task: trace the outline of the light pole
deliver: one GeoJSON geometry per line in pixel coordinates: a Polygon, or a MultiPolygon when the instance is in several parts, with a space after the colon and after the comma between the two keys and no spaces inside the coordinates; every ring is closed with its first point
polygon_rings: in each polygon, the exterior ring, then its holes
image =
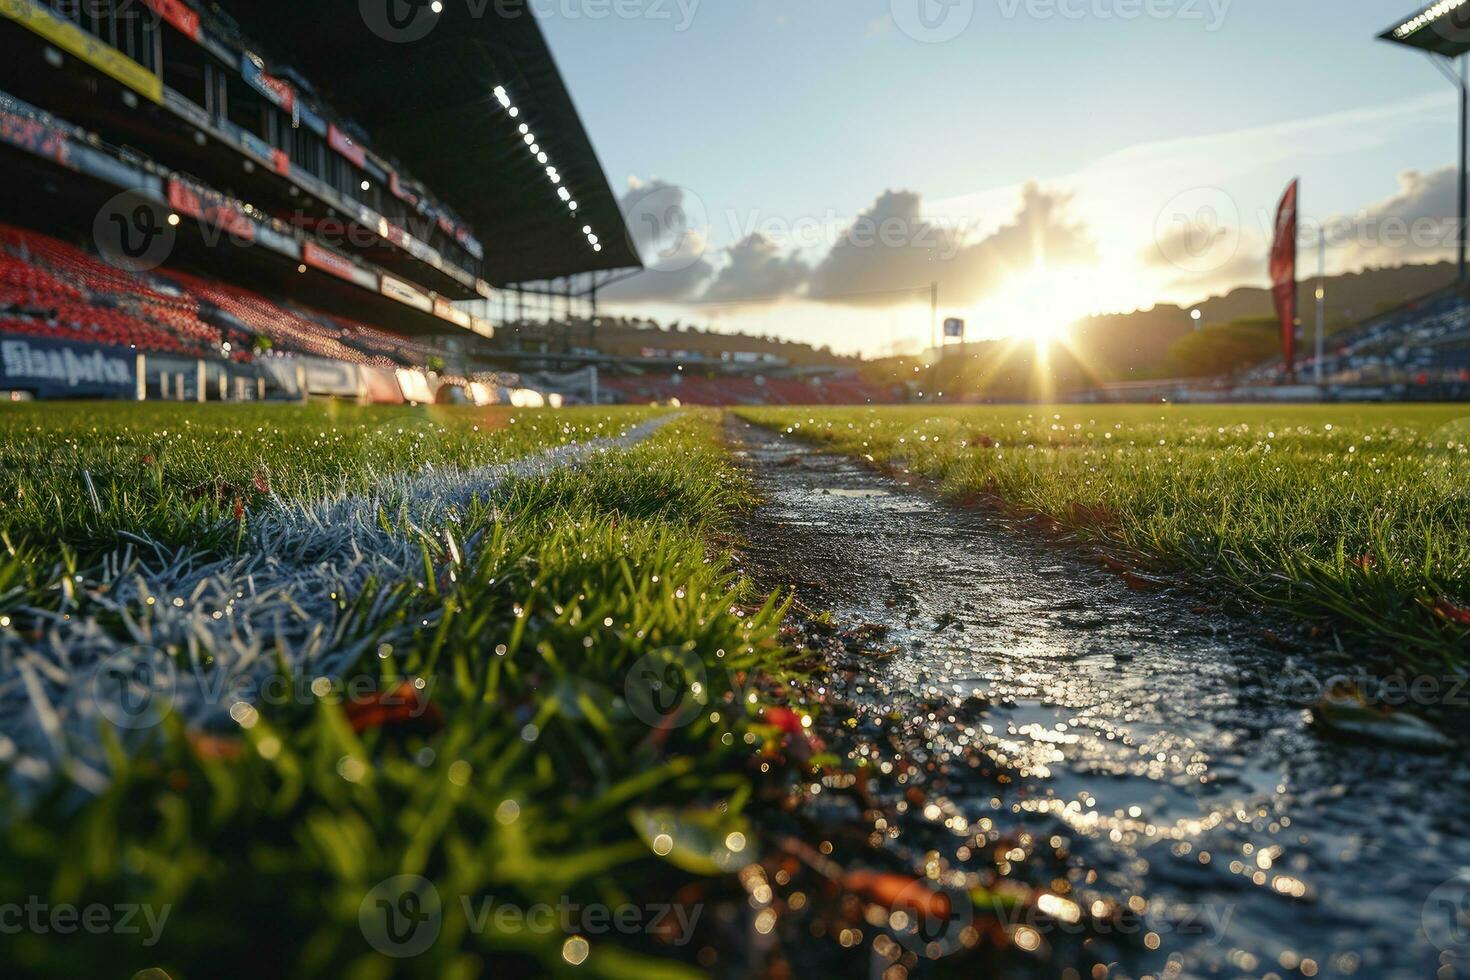
{"type": "Polygon", "coordinates": [[[1316,294],[1316,330],[1314,372],[1315,384],[1320,388],[1323,383],[1323,361],[1325,341],[1325,264],[1326,238],[1325,229],[1319,232],[1318,252],[1319,256],[1319,278],[1316,294]]]}
{"type": "Polygon", "coordinates": [[[1458,279],[1462,287],[1470,284],[1470,269],[1467,265],[1467,221],[1470,217],[1470,190],[1467,186],[1467,178],[1470,174],[1470,67],[1465,56],[1470,52],[1470,0],[1441,0],[1379,35],[1380,39],[1423,51],[1459,92],[1460,139],[1458,193],[1459,207],[1457,235],[1458,241],[1458,279]]]}

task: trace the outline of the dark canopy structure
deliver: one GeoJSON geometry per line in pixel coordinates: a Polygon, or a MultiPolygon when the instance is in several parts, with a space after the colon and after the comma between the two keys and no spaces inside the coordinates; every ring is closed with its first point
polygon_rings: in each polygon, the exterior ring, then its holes
{"type": "Polygon", "coordinates": [[[1470,145],[1470,74],[1467,70],[1466,54],[1470,51],[1470,0],[1440,0],[1380,34],[1380,39],[1419,50],[1427,54],[1459,92],[1460,112],[1460,139],[1458,189],[1458,276],[1461,287],[1470,286],[1470,214],[1470,145]]]}
{"type": "Polygon", "coordinates": [[[1379,38],[1454,59],[1470,51],[1470,0],[1440,0],[1398,23],[1381,34],[1379,38]]]}
{"type": "Polygon", "coordinates": [[[485,246],[484,278],[496,285],[557,278],[581,273],[641,267],[617,201],[527,0],[499,0],[489,3],[441,0],[249,0],[214,8],[277,65],[297,69],[331,107],[362,126],[372,150],[397,162],[473,227],[485,246]],[[540,163],[519,129],[525,123],[549,160],[540,163]],[[501,85],[518,109],[515,119],[495,96],[501,85]],[[579,207],[573,212],[557,192],[564,187],[579,207]],[[595,249],[582,229],[590,225],[602,249],[595,249]],[[554,184],[545,170],[553,165],[562,180],[554,184]]]}

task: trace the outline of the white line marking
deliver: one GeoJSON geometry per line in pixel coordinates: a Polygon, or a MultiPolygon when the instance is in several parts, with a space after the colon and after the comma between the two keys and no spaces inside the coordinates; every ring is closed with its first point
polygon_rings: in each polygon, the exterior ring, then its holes
{"type": "Polygon", "coordinates": [[[612,437],[571,444],[493,467],[392,476],[368,496],[348,496],[308,503],[274,499],[274,510],[252,516],[240,555],[224,559],[183,549],[172,553],[142,538],[102,562],[98,578],[69,583],[69,591],[86,598],[54,610],[21,610],[45,623],[40,640],[23,640],[15,629],[0,633],[0,763],[12,766],[12,782],[43,782],[61,770],[90,793],[106,785],[97,729],[112,725],[129,742],[156,723],[155,715],[177,712],[192,726],[222,725],[235,703],[254,700],[268,681],[290,675],[289,697],[316,677],[334,677],[369,652],[368,647],[394,638],[369,636],[364,627],[394,611],[391,587],[423,578],[423,537],[469,552],[475,544],[453,534],[461,508],[512,478],[543,476],[596,455],[638,444],[675,416],[665,415],[612,437]],[[369,605],[366,621],[343,616],[340,601],[361,598],[369,605]],[[381,513],[388,513],[396,530],[382,529],[381,513]]]}

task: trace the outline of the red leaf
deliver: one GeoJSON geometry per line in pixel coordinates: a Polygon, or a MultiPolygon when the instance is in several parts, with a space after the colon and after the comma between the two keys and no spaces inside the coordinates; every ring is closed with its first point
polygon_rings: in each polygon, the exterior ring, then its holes
{"type": "Polygon", "coordinates": [[[768,707],[765,711],[765,718],[767,722],[775,726],[785,733],[792,735],[805,735],[805,730],[799,715],[787,708],[781,707],[768,707]]]}
{"type": "Polygon", "coordinates": [[[862,871],[844,874],[842,883],[845,888],[891,910],[899,909],[944,922],[950,918],[951,904],[949,895],[924,880],[907,875],[862,871]]]}
{"type": "Polygon", "coordinates": [[[1465,608],[1446,598],[1441,597],[1434,606],[1434,611],[1443,618],[1459,625],[1470,627],[1470,609],[1465,608]]]}
{"type": "Polygon", "coordinates": [[[270,495],[271,489],[268,480],[261,473],[257,472],[253,477],[252,481],[253,485],[258,492],[263,495],[270,495]]]}
{"type": "Polygon", "coordinates": [[[243,521],[245,516],[245,509],[242,501],[237,495],[233,502],[233,513],[234,519],[237,523],[243,521]]]}
{"type": "Polygon", "coordinates": [[[189,733],[188,741],[195,754],[202,759],[226,761],[234,761],[242,755],[243,747],[240,739],[214,736],[200,733],[189,733]]]}
{"type": "Polygon", "coordinates": [[[1146,592],[1166,588],[1168,583],[1164,580],[1130,571],[1124,571],[1121,576],[1129,589],[1139,592],[1146,592]]]}
{"type": "Polygon", "coordinates": [[[405,681],[393,690],[379,693],[347,703],[345,711],[353,732],[360,734],[371,729],[385,729],[426,734],[431,734],[443,728],[443,718],[437,707],[427,701],[411,681],[405,681]]]}

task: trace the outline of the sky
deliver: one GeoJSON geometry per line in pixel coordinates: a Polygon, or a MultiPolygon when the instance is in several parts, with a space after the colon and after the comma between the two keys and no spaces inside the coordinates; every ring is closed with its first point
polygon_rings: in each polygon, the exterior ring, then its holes
{"type": "Polygon", "coordinates": [[[610,311],[782,336],[872,356],[926,345],[931,335],[931,283],[937,284],[939,315],[963,317],[971,338],[1053,333],[1079,315],[1195,302],[1238,285],[1262,285],[1275,205],[1289,180],[1301,178],[1303,264],[1315,272],[1318,230],[1326,231],[1328,272],[1434,260],[1452,255],[1457,132],[1455,91],[1427,57],[1375,37],[1416,10],[1411,0],[645,0],[532,0],[650,271],[607,293],[610,311]]]}

